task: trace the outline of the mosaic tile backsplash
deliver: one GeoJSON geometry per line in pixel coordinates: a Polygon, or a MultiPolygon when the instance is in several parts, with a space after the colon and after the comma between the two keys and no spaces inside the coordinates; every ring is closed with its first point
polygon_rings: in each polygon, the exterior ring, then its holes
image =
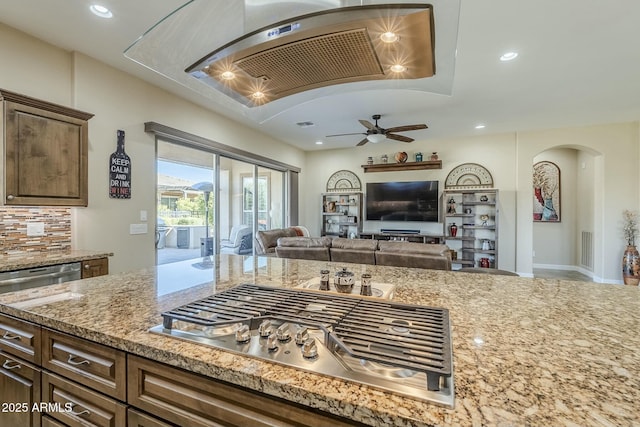
{"type": "Polygon", "coordinates": [[[41,252],[55,250],[66,250],[71,249],[71,208],[56,208],[2,207],[0,211],[0,254],[6,255],[27,252],[41,252]],[[27,236],[27,223],[44,223],[44,236],[27,236]]]}

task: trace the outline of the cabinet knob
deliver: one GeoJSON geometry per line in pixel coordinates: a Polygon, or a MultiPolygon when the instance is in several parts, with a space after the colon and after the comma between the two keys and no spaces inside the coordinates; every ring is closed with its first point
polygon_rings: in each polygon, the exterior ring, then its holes
{"type": "Polygon", "coordinates": [[[89,264],[85,264],[84,268],[87,269],[91,268],[90,267],[90,265],[89,264]]]}
{"type": "Polygon", "coordinates": [[[7,195],[7,200],[13,200],[15,197],[12,195],[7,195]]]}

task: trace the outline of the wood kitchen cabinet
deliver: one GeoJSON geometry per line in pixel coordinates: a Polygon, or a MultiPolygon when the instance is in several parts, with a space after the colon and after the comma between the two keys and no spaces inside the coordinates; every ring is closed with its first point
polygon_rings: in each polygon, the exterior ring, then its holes
{"type": "Polygon", "coordinates": [[[280,426],[336,426],[354,426],[359,424],[306,408],[229,384],[135,356],[128,355],[128,403],[147,412],[175,424],[185,426],[232,426],[244,425],[257,427],[280,426]]]}
{"type": "Polygon", "coordinates": [[[66,206],[88,206],[88,121],[94,114],[87,113],[0,89],[0,100],[2,104],[2,119],[0,123],[0,129],[4,142],[4,158],[2,196],[3,204],[10,205],[66,206]]]}
{"type": "Polygon", "coordinates": [[[106,275],[109,273],[109,268],[108,257],[101,258],[82,261],[81,271],[81,275],[82,279],[106,275]]]}
{"type": "Polygon", "coordinates": [[[40,403],[41,389],[41,371],[36,367],[16,357],[0,352],[0,402],[3,406],[0,412],[0,426],[41,426],[41,417],[39,411],[32,411],[32,405],[40,403]]]}

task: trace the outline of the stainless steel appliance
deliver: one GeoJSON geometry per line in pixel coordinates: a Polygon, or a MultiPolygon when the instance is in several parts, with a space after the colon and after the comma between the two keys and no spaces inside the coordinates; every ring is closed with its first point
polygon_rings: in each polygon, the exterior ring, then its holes
{"type": "Polygon", "coordinates": [[[81,262],[75,262],[50,266],[19,270],[4,272],[0,272],[0,293],[4,293],[65,282],[75,280],[81,279],[81,262]]]}
{"type": "Polygon", "coordinates": [[[411,397],[452,407],[454,402],[454,389],[450,327],[448,309],[402,304],[370,298],[313,291],[276,288],[251,284],[244,284],[239,286],[163,313],[163,324],[152,328],[150,332],[182,339],[290,366],[307,371],[334,377],[411,397]]]}

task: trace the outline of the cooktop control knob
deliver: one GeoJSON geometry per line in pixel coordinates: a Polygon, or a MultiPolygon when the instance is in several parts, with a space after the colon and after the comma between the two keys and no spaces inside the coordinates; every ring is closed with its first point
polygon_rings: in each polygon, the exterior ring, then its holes
{"type": "Polygon", "coordinates": [[[241,343],[245,343],[251,340],[251,332],[248,325],[244,325],[238,329],[235,334],[235,336],[236,342],[241,343]]]}
{"type": "Polygon", "coordinates": [[[267,347],[268,351],[272,352],[277,350],[278,348],[278,340],[276,334],[271,334],[267,339],[267,347]]]}
{"type": "Polygon", "coordinates": [[[302,346],[302,354],[304,358],[312,359],[317,357],[318,355],[318,350],[315,339],[314,338],[310,338],[306,340],[302,346]]]}
{"type": "Polygon", "coordinates": [[[281,342],[288,342],[291,338],[291,333],[289,329],[289,324],[285,323],[283,324],[277,328],[276,333],[277,339],[281,342]]]}
{"type": "Polygon", "coordinates": [[[268,336],[272,334],[273,327],[272,329],[272,323],[268,320],[264,320],[259,326],[258,331],[260,336],[264,338],[270,337],[268,336]]]}
{"type": "Polygon", "coordinates": [[[305,327],[302,328],[297,330],[295,338],[295,341],[297,345],[301,346],[306,342],[309,337],[308,329],[305,327]]]}

